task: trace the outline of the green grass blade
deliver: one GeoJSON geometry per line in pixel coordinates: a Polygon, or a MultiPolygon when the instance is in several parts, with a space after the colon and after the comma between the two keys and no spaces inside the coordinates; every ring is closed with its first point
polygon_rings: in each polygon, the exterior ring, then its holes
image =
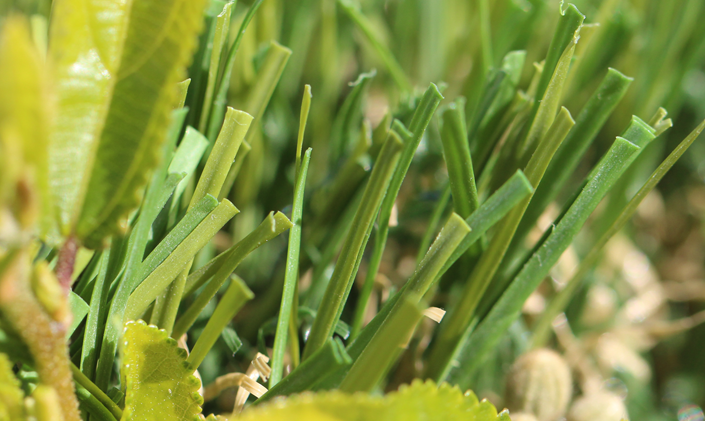
{"type": "Polygon", "coordinates": [[[435,84],[431,83],[421,99],[410,122],[409,133],[398,120],[394,121],[392,129],[402,136],[404,145],[400,158],[389,185],[387,193],[384,198],[379,211],[378,224],[376,231],[374,249],[363,286],[362,294],[358,301],[353,323],[352,333],[353,337],[358,333],[361,326],[363,313],[369,299],[374,281],[378,271],[386,244],[389,228],[389,222],[396,199],[404,179],[413,159],[414,154],[428,125],[443,97],[435,84]]]}
{"type": "MultiPolygon", "coordinates": [[[[545,138],[546,134],[552,125],[556,116],[562,97],[562,92],[579,37],[579,27],[574,35],[568,43],[556,64],[555,70],[552,74],[545,90],[542,96],[537,96],[536,111],[527,134],[523,141],[517,154],[520,165],[527,161],[526,157],[530,156],[536,148],[538,142],[545,138]]],[[[547,75],[545,65],[542,77],[547,75]]]]}
{"type": "Polygon", "coordinates": [[[102,404],[117,420],[121,419],[123,411],[99,388],[77,367],[73,363],[70,366],[73,377],[77,384],[81,385],[84,388],[102,404]]]}
{"type": "Polygon", "coordinates": [[[350,290],[375,219],[380,211],[383,199],[388,190],[396,166],[400,158],[401,151],[404,146],[397,132],[391,131],[390,135],[382,149],[363,194],[363,197],[345,241],[342,251],[328,285],[309,336],[304,352],[304,361],[326,342],[333,332],[333,328],[339,318],[350,290]]]}
{"type": "Polygon", "coordinates": [[[273,351],[272,364],[272,374],[270,378],[270,388],[281,379],[283,368],[283,359],[286,346],[290,319],[294,305],[294,297],[298,287],[299,256],[300,250],[302,215],[305,184],[312,149],[308,149],[304,156],[296,183],[294,201],[292,209],[292,227],[289,234],[289,247],[287,257],[285,280],[283,293],[273,351]]]}
{"type": "Polygon", "coordinates": [[[190,203],[189,208],[193,207],[196,203],[208,194],[218,197],[231,166],[244,139],[250,134],[253,121],[253,116],[245,112],[228,107],[226,112],[224,121],[197,185],[190,203]]]}
{"type": "MultiPolygon", "coordinates": [[[[199,202],[207,194],[215,197],[219,195],[233,161],[251,125],[253,117],[245,112],[228,107],[223,124],[193,193],[188,209],[189,210],[199,202]]],[[[156,301],[152,313],[152,323],[170,333],[180,304],[191,263],[190,261],[183,270],[156,301]]]]}
{"type": "Polygon", "coordinates": [[[186,239],[211,212],[218,206],[218,202],[211,196],[206,196],[190,211],[181,220],[144,260],[139,267],[138,276],[129,281],[130,294],[148,276],[171,255],[178,246],[183,243],[186,239]]]}
{"type": "Polygon", "coordinates": [[[233,276],[230,285],[221,299],[203,331],[196,342],[187,360],[187,361],[195,371],[199,367],[206,355],[214,345],[223,330],[246,302],[252,299],[254,295],[244,282],[238,276],[233,276]]]}
{"type": "Polygon", "coordinates": [[[441,137],[444,151],[443,155],[447,166],[450,185],[453,196],[454,209],[463,219],[468,217],[479,207],[479,202],[472,161],[469,148],[465,123],[464,99],[460,98],[450,105],[442,114],[442,127],[441,137]]]}
{"type": "Polygon", "coordinates": [[[545,177],[535,193],[518,229],[514,241],[517,243],[523,240],[540,215],[566,184],[567,180],[574,172],[580,160],[606,121],[625,94],[633,79],[628,77],[613,69],[609,69],[600,85],[577,116],[575,125],[564,141],[562,145],[556,153],[555,158],[547,168],[545,177]]]}
{"type": "Polygon", "coordinates": [[[378,38],[373,30],[370,22],[361,12],[356,5],[353,4],[351,0],[338,0],[338,4],[342,7],[344,11],[363,33],[368,40],[387,68],[389,73],[401,91],[406,92],[411,92],[413,88],[411,83],[399,64],[394,57],[392,53],[378,38]]]}
{"type": "Polygon", "coordinates": [[[196,228],[156,269],[151,273],[144,280],[132,293],[127,302],[124,320],[137,320],[149,306],[191,260],[196,253],[237,213],[237,209],[228,200],[223,200],[196,228]]]}
{"type": "Polygon", "coordinates": [[[409,293],[402,297],[395,307],[396,311],[392,311],[368,345],[354,363],[340,386],[340,390],[349,393],[360,392],[371,392],[387,372],[391,364],[399,357],[401,349],[407,343],[423,313],[419,301],[421,297],[413,293],[409,293]]]}
{"type": "Polygon", "coordinates": [[[90,308],[84,331],[80,364],[81,371],[88,379],[93,379],[95,374],[96,364],[98,357],[100,342],[103,338],[100,334],[105,323],[105,320],[101,320],[101,316],[108,315],[106,310],[108,294],[110,287],[110,280],[106,279],[109,259],[110,255],[109,249],[101,255],[99,272],[94,285],[90,303],[90,308]]]}
{"type": "Polygon", "coordinates": [[[309,148],[301,159],[301,152],[305,127],[310,107],[311,95],[310,85],[307,85],[303,97],[296,152],[296,163],[294,195],[291,216],[292,226],[289,232],[285,277],[284,284],[271,361],[272,372],[269,381],[270,388],[277,384],[281,379],[283,372],[283,361],[287,343],[290,321],[296,304],[294,300],[298,293],[299,260],[300,250],[304,194],[307,176],[312,150],[309,148]]]}
{"type": "Polygon", "coordinates": [[[329,164],[331,169],[336,167],[339,163],[340,159],[348,153],[359,126],[359,122],[362,118],[362,107],[364,98],[371,81],[376,75],[376,70],[366,73],[361,73],[355,81],[349,84],[352,89],[345,99],[333,122],[331,130],[331,139],[329,147],[329,164]]]}
{"type": "MultiPolygon", "coordinates": [[[[518,170],[505,184],[487,200],[465,222],[473,229],[462,240],[438,273],[434,282],[462,255],[491,227],[502,218],[520,201],[532,192],[532,188],[525,176],[518,170]]],[[[357,337],[353,339],[346,349],[353,360],[357,359],[389,314],[402,294],[397,293],[387,301],[372,321],[365,326],[357,337]]],[[[319,388],[330,389],[338,386],[348,371],[345,367],[331,373],[319,383],[319,388]]]]}
{"type": "Polygon", "coordinates": [[[222,11],[215,19],[215,24],[211,50],[210,51],[210,60],[208,68],[208,76],[204,99],[201,111],[199,126],[199,131],[205,133],[207,129],[208,119],[212,105],[214,92],[216,87],[220,65],[221,54],[224,46],[227,42],[230,28],[232,11],[237,3],[236,0],[225,4],[222,11]]]}
{"type": "Polygon", "coordinates": [[[171,227],[176,223],[176,211],[179,207],[181,197],[196,169],[201,159],[209,144],[205,136],[192,127],[187,127],[184,135],[169,165],[168,170],[169,173],[185,173],[186,175],[178,185],[174,192],[170,210],[170,219],[173,214],[175,220],[170,220],[168,226],[171,227]]]}
{"type": "Polygon", "coordinates": [[[433,211],[429,219],[428,225],[420,243],[419,249],[416,260],[417,265],[422,260],[431,244],[437,233],[437,228],[445,212],[451,197],[451,193],[450,184],[447,182],[443,189],[440,197],[435,204],[433,211]]]}
{"type": "Polygon", "coordinates": [[[441,272],[451,257],[456,251],[458,247],[465,239],[471,231],[470,227],[464,219],[457,213],[453,213],[448,220],[407,283],[404,288],[404,294],[414,293],[422,297],[429,291],[433,283],[439,279],[441,272]]]}
{"type": "Polygon", "coordinates": [[[79,401],[79,408],[91,415],[91,419],[97,419],[97,421],[119,421],[99,400],[87,390],[80,385],[76,385],[76,395],[79,401]]]}
{"type": "Polygon", "coordinates": [[[705,120],[680,143],[654,171],[646,182],[621,211],[616,219],[607,230],[592,247],[564,287],[551,301],[536,323],[532,338],[532,347],[544,346],[549,336],[552,323],[556,316],[566,308],[584,278],[597,262],[609,240],[624,227],[634,214],[642,201],[656,186],[693,143],[705,128],[705,120]]]}
{"type": "MultiPolygon", "coordinates": [[[[544,63],[544,70],[539,80],[535,97],[538,99],[543,98],[559,62],[567,47],[576,42],[575,37],[583,23],[585,16],[572,4],[568,4],[565,10],[561,10],[561,16],[550,45],[548,53],[544,63]]],[[[535,105],[535,110],[540,104],[538,101],[535,105]]]]}
{"type": "MultiPolygon", "coordinates": [[[[529,195],[503,219],[502,223],[493,237],[488,248],[482,255],[466,283],[460,298],[457,304],[448,315],[431,353],[431,358],[435,366],[446,366],[452,351],[471,320],[482,296],[499,268],[519,222],[530,200],[529,195]]],[[[531,185],[535,186],[540,183],[546,168],[556,150],[574,123],[568,111],[564,107],[556,120],[554,125],[539,146],[526,168],[526,176],[531,185]]]]}
{"type": "MultiPolygon", "coordinates": [[[[271,42],[257,75],[256,83],[250,90],[245,108],[254,116],[252,126],[259,129],[264,112],[280,79],[284,69],[292,53],[290,49],[273,41],[271,42]]],[[[245,177],[236,190],[236,200],[244,206],[250,203],[259,192],[263,174],[266,170],[264,163],[265,155],[265,146],[261,136],[255,136],[260,130],[250,130],[245,139],[252,148],[247,158],[243,163],[245,169],[244,173],[245,177]]],[[[244,216],[248,216],[253,209],[248,207],[245,211],[244,216]]],[[[225,197],[230,192],[224,192],[225,197]]],[[[249,220],[254,223],[254,219],[249,220]]],[[[236,239],[240,236],[236,234],[236,239]]]]}
{"type": "MultiPolygon", "coordinates": [[[[117,253],[113,253],[116,262],[124,264],[123,275],[116,285],[116,289],[109,307],[107,317],[100,314],[99,319],[105,321],[105,327],[96,368],[95,383],[103,390],[107,390],[113,370],[113,364],[118,346],[118,341],[122,333],[122,326],[117,326],[110,321],[123,319],[126,304],[131,293],[139,282],[143,279],[141,269],[151,227],[161,209],[159,204],[162,199],[168,168],[169,158],[173,152],[176,141],[185,117],[185,109],[179,109],[172,113],[172,123],[167,140],[163,146],[162,159],[162,164],[158,171],[154,172],[144,197],[141,210],[128,239],[124,263],[117,253]]],[[[109,269],[109,281],[117,276],[117,267],[114,272],[109,269]]]]}
{"type": "Polygon", "coordinates": [[[239,29],[235,40],[229,49],[227,59],[222,71],[218,77],[219,82],[217,86],[217,91],[210,117],[207,133],[207,138],[211,140],[215,139],[216,135],[223,121],[227,103],[228,92],[230,85],[230,79],[232,74],[236,56],[243,37],[250,23],[256,12],[261,5],[263,0],[255,0],[248,11],[239,29]]]}
{"type": "Polygon", "coordinates": [[[468,378],[484,361],[488,353],[493,349],[512,323],[519,317],[523,304],[547,274],[578,233],[589,216],[619,177],[633,160],[640,148],[626,139],[618,137],[581,193],[547,239],[535,253],[508,287],[486,317],[472,334],[460,355],[460,370],[451,371],[450,380],[467,387],[468,378]]]}
{"type": "Polygon", "coordinates": [[[292,224],[281,212],[269,214],[265,219],[255,230],[242,240],[212,260],[202,268],[190,275],[186,281],[185,292],[184,296],[188,296],[210,279],[213,278],[199,294],[191,305],[177,321],[172,332],[172,337],[178,338],[189,330],[201,312],[240,263],[253,251],[263,244],[287,230],[291,228],[292,224]]]}

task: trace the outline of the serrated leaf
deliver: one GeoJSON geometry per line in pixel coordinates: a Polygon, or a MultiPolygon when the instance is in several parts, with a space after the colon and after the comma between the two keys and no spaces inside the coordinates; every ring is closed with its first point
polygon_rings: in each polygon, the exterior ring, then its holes
{"type": "Polygon", "coordinates": [[[494,407],[486,401],[479,402],[475,395],[469,391],[464,394],[457,388],[444,383],[439,386],[429,381],[416,380],[410,385],[401,387],[398,392],[393,392],[383,397],[374,396],[367,394],[346,394],[339,391],[334,391],[315,394],[306,393],[281,400],[277,400],[244,412],[238,421],[350,421],[356,420],[397,421],[491,421],[504,419],[504,413],[499,415],[494,407]]]}
{"type": "Polygon", "coordinates": [[[176,341],[168,337],[167,333],[141,321],[128,322],[125,328],[122,350],[123,354],[121,375],[126,386],[125,409],[121,421],[198,421],[203,400],[199,393],[200,381],[193,375],[194,371],[186,361],[187,352],[178,346],[176,341]]]}
{"type": "Polygon", "coordinates": [[[76,234],[84,243],[94,247],[99,245],[105,236],[116,230],[118,220],[138,204],[139,194],[156,162],[169,125],[170,113],[178,95],[177,83],[182,80],[200,29],[204,0],[187,0],[120,2],[65,0],[56,3],[52,11],[51,39],[49,55],[54,65],[54,77],[57,87],[58,115],[50,137],[50,171],[52,188],[57,204],[58,216],[63,235],[76,234]]]}

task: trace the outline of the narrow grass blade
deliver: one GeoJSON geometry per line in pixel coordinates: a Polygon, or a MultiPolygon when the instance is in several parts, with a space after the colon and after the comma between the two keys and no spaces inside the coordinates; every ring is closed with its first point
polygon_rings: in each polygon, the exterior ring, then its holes
{"type": "Polygon", "coordinates": [[[410,124],[408,132],[399,121],[395,120],[392,126],[392,130],[401,135],[404,142],[402,153],[389,185],[387,193],[384,197],[379,211],[378,224],[376,231],[374,248],[363,286],[363,292],[358,301],[353,326],[353,337],[358,333],[361,326],[363,313],[369,299],[374,281],[378,271],[386,244],[389,228],[389,222],[396,199],[404,179],[413,159],[414,154],[428,125],[443,97],[435,84],[431,83],[421,99],[415,111],[410,124]]]}
{"type": "Polygon", "coordinates": [[[191,260],[196,253],[237,213],[237,209],[228,200],[223,200],[196,228],[139,286],[133,292],[127,302],[124,320],[137,320],[148,307],[176,276],[191,260]]]}
{"type": "Polygon", "coordinates": [[[376,75],[376,71],[373,71],[365,73],[361,73],[355,81],[349,84],[352,89],[345,99],[333,122],[331,130],[331,140],[329,146],[329,162],[330,168],[335,168],[339,163],[341,158],[349,153],[350,145],[354,140],[362,116],[363,100],[366,94],[369,84],[376,75]]]}
{"type": "Polygon", "coordinates": [[[417,264],[422,260],[431,244],[437,233],[437,228],[445,212],[451,197],[451,193],[450,184],[448,183],[443,187],[441,195],[434,207],[433,211],[429,219],[428,225],[420,243],[419,249],[416,260],[417,264]]]}
{"type": "Polygon", "coordinates": [[[214,345],[223,330],[242,307],[248,301],[254,297],[253,293],[239,277],[233,276],[230,285],[221,299],[203,331],[196,342],[187,360],[193,370],[196,370],[200,365],[208,352],[214,345]]]}
{"type": "Polygon", "coordinates": [[[193,207],[196,203],[208,194],[217,197],[220,193],[221,189],[242,142],[250,132],[250,128],[253,122],[253,116],[245,112],[228,107],[225,116],[224,122],[220,130],[216,141],[211,151],[190,203],[189,208],[193,207]]]}
{"type": "Polygon", "coordinates": [[[79,408],[91,415],[91,419],[97,418],[98,421],[119,421],[99,400],[87,390],[80,385],[76,385],[76,395],[79,401],[79,408]]]}
{"type": "Polygon", "coordinates": [[[216,17],[208,70],[208,76],[204,99],[201,111],[199,126],[199,131],[203,133],[207,131],[208,119],[212,105],[214,92],[218,81],[218,72],[220,65],[221,54],[224,46],[227,42],[230,28],[232,10],[233,10],[237,2],[233,1],[225,4],[221,13],[216,17]]]}
{"type": "Polygon", "coordinates": [[[171,336],[177,338],[187,332],[201,312],[240,263],[253,251],[263,244],[290,228],[293,224],[281,212],[270,213],[255,230],[242,240],[212,260],[205,266],[189,276],[186,283],[184,296],[188,296],[210,279],[213,278],[199,294],[191,305],[177,321],[171,336]]]}
{"type": "MultiPolygon", "coordinates": [[[[465,285],[459,301],[447,317],[433,346],[430,359],[434,367],[445,367],[462,334],[466,329],[473,317],[479,301],[499,268],[511,240],[531,197],[528,196],[504,218],[502,223],[493,237],[488,248],[482,255],[465,285]]],[[[556,150],[574,123],[568,111],[564,107],[548,134],[542,141],[526,168],[526,175],[529,182],[535,186],[540,183],[546,168],[556,150]]]]}
{"type": "Polygon", "coordinates": [[[411,92],[413,86],[399,64],[394,57],[392,53],[378,38],[373,30],[369,21],[350,0],[338,0],[338,4],[342,7],[344,11],[363,33],[378,54],[385,65],[391,76],[401,91],[406,92],[411,92]]]}
{"type": "Polygon", "coordinates": [[[73,363],[70,366],[73,377],[77,384],[78,384],[84,388],[102,404],[117,420],[121,419],[123,411],[99,388],[77,367],[73,363]]]}
{"type": "Polygon", "coordinates": [[[255,0],[248,11],[239,29],[235,40],[229,49],[227,59],[222,71],[218,77],[217,91],[210,116],[207,134],[209,140],[215,139],[217,133],[223,121],[227,103],[227,97],[236,56],[243,37],[251,21],[263,0],[255,0]]]}
{"type": "Polygon", "coordinates": [[[170,220],[168,226],[171,227],[176,223],[176,211],[179,207],[180,199],[185,189],[193,175],[202,157],[208,146],[208,140],[199,132],[191,126],[187,127],[184,135],[169,165],[168,170],[169,173],[185,173],[186,175],[177,186],[174,192],[169,216],[174,215],[174,220],[170,220]]]}
{"type": "Polygon", "coordinates": [[[349,369],[352,365],[353,361],[347,353],[343,344],[338,338],[331,338],[308,359],[299,365],[299,367],[288,375],[274,386],[272,386],[268,392],[255,402],[256,405],[267,401],[277,396],[285,396],[314,389],[315,384],[330,373],[340,369],[349,369]]]}
{"type": "MultiPolygon", "coordinates": [[[[233,161],[252,123],[253,117],[245,112],[228,107],[226,112],[225,119],[209,157],[199,179],[187,210],[189,210],[199,202],[203,197],[210,195],[215,197],[219,195],[233,161]]],[[[156,301],[152,313],[152,323],[170,333],[172,329],[183,293],[191,262],[189,262],[183,270],[156,301]]]]}
{"type": "Polygon", "coordinates": [[[530,204],[525,213],[514,240],[515,244],[523,240],[540,215],[557,195],[565,185],[568,179],[574,172],[580,160],[614,109],[624,96],[633,79],[628,77],[613,69],[609,69],[600,85],[577,116],[575,126],[569,133],[562,145],[556,153],[555,158],[547,168],[545,177],[532,198],[530,204]]]}
{"type": "MultiPolygon", "coordinates": [[[[162,165],[153,174],[144,197],[139,215],[130,234],[126,247],[123,273],[116,286],[107,316],[99,356],[97,363],[95,381],[99,388],[106,391],[112,378],[114,358],[117,352],[118,342],[123,330],[121,325],[117,326],[109,321],[123,319],[126,304],[132,291],[143,278],[140,271],[149,236],[150,229],[161,209],[159,205],[161,198],[168,169],[168,163],[173,151],[186,114],[184,108],[172,112],[172,121],[162,153],[162,165]]],[[[114,275],[109,271],[109,280],[112,281],[113,277],[117,277],[117,271],[114,275]]]]}
{"type": "Polygon", "coordinates": [[[299,262],[304,194],[311,155],[310,147],[301,160],[301,153],[304,131],[310,107],[311,95],[310,86],[306,85],[301,113],[299,132],[297,143],[294,197],[292,208],[292,226],[289,233],[285,278],[271,361],[272,372],[269,381],[270,388],[277,384],[281,379],[284,366],[283,361],[287,343],[290,320],[297,305],[294,301],[298,291],[299,262]]]}
{"type": "Polygon", "coordinates": [[[359,392],[371,392],[387,372],[390,366],[400,355],[400,350],[409,340],[418,322],[423,315],[423,311],[419,303],[420,297],[412,292],[402,297],[395,308],[379,329],[370,342],[352,366],[340,386],[341,390],[348,393],[359,392]]]}
{"type": "Polygon", "coordinates": [[[460,369],[451,372],[450,379],[465,387],[471,374],[483,363],[486,357],[509,327],[520,315],[522,306],[530,294],[534,291],[578,233],[589,216],[631,162],[640,148],[626,139],[618,137],[607,153],[581,193],[547,239],[527,263],[505,291],[486,317],[472,334],[460,355],[459,365],[460,369]]]}
{"type": "Polygon", "coordinates": [[[532,338],[532,348],[544,346],[548,339],[552,323],[556,316],[566,308],[584,278],[597,262],[609,240],[624,227],[634,214],[642,201],[656,186],[698,137],[705,127],[705,120],[679,144],[655,170],[646,182],[627,204],[609,228],[592,247],[564,287],[551,301],[536,323],[532,338]]]}
{"type": "Polygon", "coordinates": [[[110,286],[110,280],[106,280],[110,250],[108,250],[101,255],[99,272],[94,285],[90,303],[90,308],[84,331],[80,364],[81,372],[90,379],[94,378],[97,360],[100,349],[100,345],[102,338],[100,334],[105,323],[105,320],[101,320],[101,316],[105,317],[108,314],[106,309],[108,294],[110,286]]]}
{"type": "MultiPolygon", "coordinates": [[[[558,59],[555,69],[551,76],[544,93],[542,96],[537,96],[538,101],[535,108],[536,112],[526,136],[523,140],[517,154],[517,158],[520,165],[529,160],[525,157],[531,156],[536,148],[539,141],[545,138],[546,134],[552,126],[557,113],[562,96],[562,92],[579,37],[579,27],[558,59]]],[[[547,67],[545,66],[541,77],[546,76],[547,67]]]]}
{"type": "Polygon", "coordinates": [[[144,260],[139,267],[138,275],[134,279],[123,281],[129,283],[130,293],[148,276],[171,255],[178,246],[183,243],[186,239],[211,212],[218,206],[218,202],[211,196],[206,196],[189,212],[182,219],[144,260]]]}
{"type": "MultiPolygon", "coordinates": [[[[487,200],[465,221],[472,230],[465,236],[438,273],[434,282],[461,256],[491,227],[502,218],[520,201],[532,192],[532,187],[522,172],[518,171],[505,184],[487,200]]],[[[402,295],[401,291],[391,297],[373,319],[351,342],[346,349],[353,360],[357,359],[385,320],[402,295]]],[[[347,368],[341,368],[331,373],[319,382],[317,387],[323,389],[330,389],[338,386],[347,372],[347,368]]]]}
{"type": "MultiPolygon", "coordinates": [[[[270,44],[263,62],[257,74],[256,84],[250,90],[245,108],[254,116],[252,126],[259,129],[263,114],[280,79],[287,62],[293,52],[289,49],[273,41],[270,44]]],[[[237,202],[245,206],[255,198],[260,189],[262,174],[265,170],[264,162],[265,150],[261,135],[255,136],[260,130],[251,130],[245,139],[252,148],[247,159],[243,164],[246,170],[244,174],[247,178],[241,183],[236,191],[237,202]]]]}
{"type": "MultiPolygon", "coordinates": [[[[547,56],[544,63],[544,70],[539,80],[535,97],[538,99],[543,98],[555,71],[559,65],[559,62],[567,47],[576,42],[575,38],[586,17],[572,4],[568,4],[565,10],[561,10],[561,15],[549,48],[547,56]]],[[[535,109],[541,104],[537,102],[535,109]]]]}
{"type": "Polygon", "coordinates": [[[443,128],[441,136],[444,152],[444,157],[448,171],[450,186],[453,196],[454,209],[463,219],[468,217],[479,207],[479,202],[473,169],[467,137],[467,130],[465,124],[464,98],[460,98],[453,103],[442,113],[443,128]]]}
{"type": "Polygon", "coordinates": [[[387,192],[404,144],[396,132],[392,131],[381,151],[364,192],[363,197],[345,241],[341,254],[337,262],[309,336],[304,352],[303,360],[310,356],[330,338],[334,326],[339,318],[350,290],[375,219],[380,210],[383,198],[387,192]]]}

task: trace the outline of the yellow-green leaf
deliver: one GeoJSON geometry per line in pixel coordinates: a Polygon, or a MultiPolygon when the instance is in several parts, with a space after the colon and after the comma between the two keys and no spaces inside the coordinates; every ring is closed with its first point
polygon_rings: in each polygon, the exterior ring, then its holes
{"type": "Polygon", "coordinates": [[[272,402],[245,411],[237,421],[354,421],[361,420],[396,421],[510,421],[506,411],[498,415],[496,409],[488,401],[479,402],[475,395],[469,391],[464,394],[460,390],[445,383],[438,386],[434,383],[416,380],[409,386],[402,386],[399,391],[381,397],[360,393],[351,395],[336,391],[315,394],[307,393],[272,402]]]}
{"type": "Polygon", "coordinates": [[[122,350],[123,354],[121,375],[126,386],[125,407],[121,421],[193,421],[200,420],[199,416],[203,399],[199,393],[200,381],[193,375],[194,371],[186,361],[187,353],[184,349],[178,347],[176,341],[168,337],[167,333],[141,321],[127,322],[124,334],[122,350]]]}
{"type": "Polygon", "coordinates": [[[14,376],[12,368],[13,364],[5,354],[0,353],[0,421],[21,421],[26,419],[24,407],[23,403],[24,395],[20,387],[20,383],[14,376]]]}
{"type": "Polygon", "coordinates": [[[146,0],[122,2],[108,2],[97,0],[62,0],[55,2],[52,13],[49,56],[53,65],[57,91],[58,115],[51,134],[50,153],[52,191],[56,197],[59,222],[64,235],[76,234],[85,243],[94,247],[99,245],[102,239],[116,229],[118,219],[137,206],[140,192],[150,171],[154,167],[169,124],[170,113],[178,95],[177,83],[183,79],[200,29],[204,0],[146,0]]]}
{"type": "Polygon", "coordinates": [[[24,177],[32,194],[38,196],[39,204],[28,205],[33,209],[16,209],[18,213],[17,217],[28,225],[34,223],[38,210],[41,232],[46,235],[51,231],[53,218],[48,185],[47,162],[47,129],[51,107],[50,96],[44,67],[38,51],[31,41],[29,22],[24,18],[13,16],[4,21],[0,43],[0,206],[5,202],[13,203],[10,192],[20,177],[24,177]],[[28,173],[32,174],[30,179],[26,179],[28,173]]]}

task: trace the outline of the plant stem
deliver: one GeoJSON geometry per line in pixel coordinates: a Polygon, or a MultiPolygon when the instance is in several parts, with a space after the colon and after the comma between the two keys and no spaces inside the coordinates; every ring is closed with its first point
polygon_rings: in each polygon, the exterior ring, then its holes
{"type": "Polygon", "coordinates": [[[64,420],[69,421],[81,421],[73,383],[71,377],[70,363],[65,335],[66,327],[50,318],[36,298],[29,285],[31,265],[27,250],[10,250],[3,260],[8,264],[0,269],[0,308],[4,319],[20,337],[27,346],[34,361],[34,366],[42,383],[53,388],[59,397],[64,420]]]}
{"type": "Polygon", "coordinates": [[[59,251],[55,271],[56,276],[65,293],[67,294],[71,288],[73,271],[77,252],[79,247],[77,239],[74,235],[70,235],[67,239],[59,251]]]}

